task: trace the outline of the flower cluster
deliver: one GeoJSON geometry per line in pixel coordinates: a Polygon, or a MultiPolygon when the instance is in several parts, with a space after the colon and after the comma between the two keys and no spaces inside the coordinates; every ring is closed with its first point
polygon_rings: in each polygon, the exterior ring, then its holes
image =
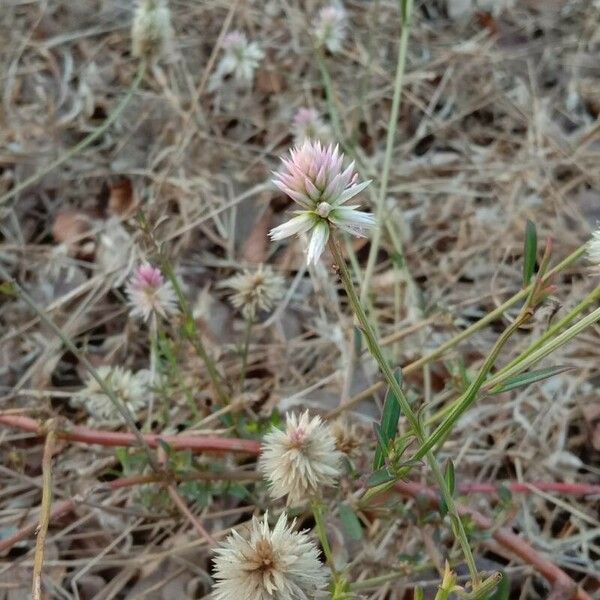
{"type": "Polygon", "coordinates": [[[302,145],[291,150],[289,159],[283,159],[283,169],[277,173],[273,183],[302,208],[291,220],[269,231],[271,239],[280,240],[293,235],[312,231],[307,253],[307,263],[315,262],[321,255],[328,240],[332,226],[355,235],[364,235],[364,231],[374,225],[374,217],[370,214],[358,210],[359,205],[345,206],[347,202],[367,187],[371,181],[359,182],[352,162],[345,170],[343,166],[344,156],[335,145],[322,146],[320,142],[307,140],[302,145]]]}
{"type": "Polygon", "coordinates": [[[282,513],[273,529],[269,527],[267,514],[260,520],[254,517],[248,532],[244,537],[234,530],[221,548],[217,549],[214,561],[216,582],[213,594],[214,600],[231,600],[235,598],[250,600],[312,600],[318,592],[326,586],[328,576],[326,569],[319,559],[319,552],[306,533],[293,531],[294,522],[288,527],[286,516],[282,513]]]}
{"type": "Polygon", "coordinates": [[[147,263],[140,265],[131,278],[126,287],[126,291],[132,317],[140,317],[144,320],[148,320],[153,314],[165,318],[174,315],[178,312],[176,295],[171,282],[165,280],[159,269],[147,263]]]}
{"type": "Polygon", "coordinates": [[[322,142],[328,141],[331,137],[331,132],[329,127],[324,123],[316,109],[303,107],[298,109],[293,119],[293,132],[295,144],[298,145],[309,139],[318,140],[322,142]]]}
{"type": "Polygon", "coordinates": [[[245,318],[251,320],[255,319],[259,311],[269,311],[275,302],[283,296],[284,284],[284,279],[275,273],[269,266],[261,264],[255,271],[246,270],[222,282],[220,286],[232,289],[233,291],[230,296],[230,301],[235,308],[240,309],[245,318]]]}
{"type": "Polygon", "coordinates": [[[215,72],[211,78],[210,89],[214,90],[218,88],[227,76],[233,76],[234,80],[241,85],[248,86],[252,83],[255,71],[264,57],[264,52],[256,42],[249,42],[243,32],[238,31],[234,31],[225,36],[222,43],[224,54],[215,72]]]}
{"type": "Polygon", "coordinates": [[[314,35],[318,46],[325,46],[330,53],[335,54],[341,50],[346,36],[346,13],[342,6],[338,5],[332,5],[323,8],[320,10],[314,23],[314,35]]]}
{"type": "Polygon", "coordinates": [[[139,0],[134,15],[131,34],[132,38],[132,53],[136,58],[152,60],[157,58],[169,49],[172,38],[170,11],[163,0],[139,0]]]}
{"type": "Polygon", "coordinates": [[[288,497],[288,505],[298,505],[314,498],[320,494],[323,487],[332,486],[340,475],[342,454],[336,449],[335,438],[330,429],[317,415],[310,420],[308,410],[299,416],[289,413],[286,418],[286,426],[284,430],[275,429],[265,436],[262,452],[258,464],[258,468],[268,481],[270,492],[273,498],[288,497]]]}
{"type": "MultiPolygon", "coordinates": [[[[115,367],[104,365],[97,369],[98,374],[113,391],[119,400],[126,405],[131,413],[136,414],[147,406],[151,384],[150,370],[142,370],[135,373],[119,366],[115,367]]],[[[81,407],[88,412],[92,421],[97,422],[114,422],[120,420],[120,414],[110,399],[102,389],[97,381],[90,375],[86,381],[85,387],[72,397],[72,404],[77,407],[81,407]]]]}

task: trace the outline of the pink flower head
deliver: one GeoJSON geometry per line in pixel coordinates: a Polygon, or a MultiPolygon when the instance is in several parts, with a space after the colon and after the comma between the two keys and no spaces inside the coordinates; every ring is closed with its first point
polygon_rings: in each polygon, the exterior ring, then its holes
{"type": "Polygon", "coordinates": [[[313,123],[319,119],[319,113],[314,109],[312,108],[300,107],[296,113],[293,119],[294,126],[304,126],[309,125],[313,123]]]}
{"type": "Polygon", "coordinates": [[[145,262],[137,268],[126,287],[126,291],[128,298],[128,303],[131,309],[131,315],[140,317],[146,321],[152,314],[157,314],[164,318],[177,313],[177,298],[171,282],[165,280],[159,268],[153,266],[145,262]]]}
{"type": "Polygon", "coordinates": [[[291,150],[289,159],[283,159],[283,168],[275,176],[273,183],[303,209],[287,222],[271,230],[269,235],[273,241],[312,230],[312,234],[307,253],[308,263],[316,261],[322,252],[329,237],[330,227],[333,226],[355,235],[363,235],[363,232],[374,224],[373,215],[357,210],[360,205],[344,206],[346,202],[358,194],[368,186],[371,181],[359,182],[352,162],[345,170],[343,164],[344,156],[335,145],[324,146],[318,142],[306,140],[302,145],[291,150]]]}
{"type": "Polygon", "coordinates": [[[236,30],[229,33],[223,38],[222,44],[222,48],[226,50],[229,49],[235,50],[244,48],[247,44],[247,40],[244,33],[236,30]]]}
{"type": "Polygon", "coordinates": [[[300,107],[297,111],[293,119],[292,130],[294,134],[294,142],[298,145],[308,139],[318,140],[323,142],[331,139],[331,133],[329,128],[322,120],[318,111],[313,108],[300,107]]]}

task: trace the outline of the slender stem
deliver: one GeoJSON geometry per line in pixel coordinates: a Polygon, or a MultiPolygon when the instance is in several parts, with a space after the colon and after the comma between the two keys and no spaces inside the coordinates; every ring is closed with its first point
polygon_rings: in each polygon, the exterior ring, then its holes
{"type": "Polygon", "coordinates": [[[373,589],[377,589],[383,584],[406,576],[406,572],[392,572],[358,581],[349,584],[349,589],[353,592],[364,591],[373,589]]]}
{"type": "Polygon", "coordinates": [[[45,312],[34,300],[29,294],[4,268],[0,266],[0,276],[6,279],[17,291],[19,295],[25,302],[37,315],[42,323],[55,333],[63,343],[77,358],[98,384],[125,422],[139,444],[145,452],[150,465],[155,471],[159,471],[160,467],[139,429],[136,424],[134,416],[125,403],[119,399],[112,388],[91,363],[83,354],[69,337],[47,316],[45,312]]]}
{"type": "Polygon", "coordinates": [[[326,65],[322,50],[318,47],[316,50],[317,61],[323,82],[328,109],[335,135],[337,139],[346,151],[345,141],[345,137],[343,132],[339,115],[335,105],[335,101],[331,79],[329,72],[326,65]]]}
{"type": "Polygon", "coordinates": [[[44,559],[45,543],[50,520],[52,501],[52,457],[56,441],[55,428],[55,421],[51,418],[46,426],[46,438],[44,448],[42,463],[42,497],[38,530],[34,559],[32,593],[32,600],[41,600],[42,596],[41,579],[44,559]]]}
{"type": "Polygon", "coordinates": [[[242,363],[241,367],[239,389],[240,387],[240,393],[243,392],[244,387],[247,368],[248,356],[251,336],[251,332],[254,322],[252,318],[247,318],[246,321],[243,344],[241,358],[242,356],[242,363]]]}
{"type": "MultiPolygon", "coordinates": [[[[382,352],[375,335],[354,288],[350,275],[335,239],[332,235],[328,244],[335,263],[339,270],[342,281],[355,315],[360,323],[367,344],[372,355],[375,359],[386,380],[389,387],[396,397],[401,408],[409,423],[412,430],[420,445],[425,443],[424,433],[418,418],[412,409],[401,387],[395,377],[382,352]]],[[[426,453],[426,457],[435,478],[453,521],[455,534],[461,545],[473,583],[474,587],[478,586],[480,580],[464,527],[456,509],[453,498],[440,468],[431,450],[426,453]]]]}
{"type": "Polygon", "coordinates": [[[320,543],[321,543],[326,560],[333,574],[334,580],[337,580],[337,572],[335,566],[333,554],[328,538],[323,513],[323,506],[319,500],[313,500],[311,503],[311,507],[315,521],[315,527],[320,543]]]}
{"type": "Polygon", "coordinates": [[[64,163],[84,149],[101,136],[118,118],[129,103],[134,94],[139,87],[146,70],[146,65],[145,61],[141,61],[134,79],[126,94],[115,108],[101,125],[95,129],[80,142],[60,156],[48,165],[35,173],[24,181],[18,184],[0,198],[0,206],[21,192],[64,163]]]}
{"type": "Polygon", "coordinates": [[[363,304],[366,299],[370,282],[374,269],[378,251],[381,240],[381,235],[384,222],[385,201],[388,187],[389,176],[393,153],[394,143],[403,86],[409,36],[411,27],[412,13],[412,0],[405,0],[403,4],[403,19],[396,68],[392,105],[388,125],[384,161],[381,176],[379,182],[379,192],[375,214],[376,225],[371,243],[366,267],[361,287],[360,298],[363,304]]]}

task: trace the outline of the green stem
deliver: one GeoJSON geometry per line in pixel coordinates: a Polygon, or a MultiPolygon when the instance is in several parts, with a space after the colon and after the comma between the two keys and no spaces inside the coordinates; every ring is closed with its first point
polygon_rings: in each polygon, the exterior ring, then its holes
{"type": "Polygon", "coordinates": [[[388,573],[359,581],[354,582],[349,584],[349,589],[353,592],[364,591],[374,589],[378,589],[382,584],[393,581],[399,578],[407,576],[405,572],[394,572],[392,573],[388,573]]]}
{"type": "MultiPolygon", "coordinates": [[[[383,354],[369,321],[358,297],[345,262],[338,247],[336,240],[331,236],[328,244],[335,263],[339,270],[340,276],[354,313],[360,324],[371,354],[375,359],[392,392],[396,397],[403,411],[416,438],[421,446],[425,443],[424,434],[418,418],[412,409],[401,387],[395,377],[383,354]]],[[[465,530],[442,472],[433,453],[428,450],[426,457],[448,509],[454,524],[453,530],[461,545],[473,583],[475,588],[479,583],[479,576],[465,530]]]]}
{"type": "Polygon", "coordinates": [[[19,295],[25,302],[37,315],[41,322],[49,328],[77,358],[94,379],[113,405],[136,438],[141,448],[145,451],[150,465],[155,471],[160,472],[161,468],[136,424],[134,416],[126,405],[117,396],[111,387],[90,362],[81,352],[70,338],[48,317],[44,311],[29,294],[4,268],[0,266],[0,275],[15,288],[19,295]]]}
{"type": "Polygon", "coordinates": [[[134,79],[127,93],[120,102],[102,124],[86,136],[83,140],[60,156],[54,161],[14,187],[8,192],[0,198],[0,205],[5,203],[77,154],[88,146],[102,135],[118,118],[129,103],[134,94],[139,87],[146,70],[146,65],[145,61],[141,61],[134,79]]]}
{"type": "Polygon", "coordinates": [[[241,367],[239,388],[241,394],[243,391],[247,368],[248,357],[252,326],[253,326],[254,322],[252,318],[247,318],[245,330],[244,334],[244,338],[242,350],[242,363],[241,367]]]}
{"type": "Polygon", "coordinates": [[[331,570],[334,580],[337,581],[337,572],[335,566],[333,554],[328,538],[323,514],[323,506],[318,499],[311,502],[311,507],[315,521],[315,528],[327,562],[331,570]]]}
{"type": "Polygon", "coordinates": [[[384,161],[380,180],[379,193],[375,213],[376,225],[370,247],[365,273],[362,281],[360,297],[362,303],[365,303],[379,248],[384,220],[385,204],[392,158],[399,111],[403,86],[409,36],[411,27],[412,13],[412,0],[405,0],[401,5],[403,9],[403,20],[397,60],[392,105],[388,125],[384,161]]]}

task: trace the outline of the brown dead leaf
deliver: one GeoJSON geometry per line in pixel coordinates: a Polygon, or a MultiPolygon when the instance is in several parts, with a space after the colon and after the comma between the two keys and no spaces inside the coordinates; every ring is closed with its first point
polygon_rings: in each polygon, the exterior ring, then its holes
{"type": "Polygon", "coordinates": [[[53,224],[52,231],[55,241],[65,244],[68,248],[70,253],[76,254],[80,254],[86,241],[86,235],[91,231],[93,219],[90,214],[84,211],[76,209],[66,209],[57,213],[53,224]]]}
{"type": "Polygon", "coordinates": [[[284,88],[284,80],[281,74],[276,71],[264,69],[260,69],[257,73],[256,78],[256,87],[259,92],[266,94],[280,94],[284,88]]]}
{"type": "Polygon", "coordinates": [[[131,180],[127,178],[124,178],[110,186],[110,189],[108,203],[108,214],[121,217],[130,215],[136,207],[137,203],[135,196],[134,189],[131,180]]]}
{"type": "Polygon", "coordinates": [[[260,218],[256,221],[253,228],[243,246],[242,253],[243,257],[247,262],[254,263],[260,263],[264,262],[267,256],[269,247],[268,232],[271,226],[273,213],[271,209],[267,208],[260,218]]]}

